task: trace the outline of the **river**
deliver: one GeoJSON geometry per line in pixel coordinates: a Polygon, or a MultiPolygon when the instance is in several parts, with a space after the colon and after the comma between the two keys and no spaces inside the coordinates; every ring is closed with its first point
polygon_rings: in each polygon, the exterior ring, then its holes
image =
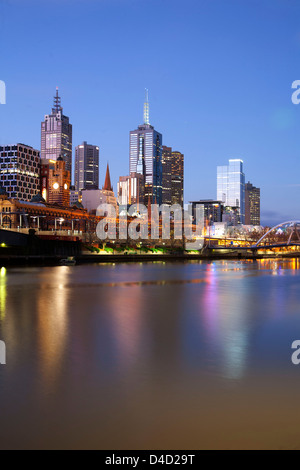
{"type": "Polygon", "coordinates": [[[300,338],[300,260],[236,261],[84,265],[65,267],[2,268],[0,272],[0,339],[6,343],[7,365],[0,365],[0,449],[58,448],[135,449],[296,449],[300,448],[300,409],[299,405],[300,367],[292,364],[292,342],[300,338]]]}

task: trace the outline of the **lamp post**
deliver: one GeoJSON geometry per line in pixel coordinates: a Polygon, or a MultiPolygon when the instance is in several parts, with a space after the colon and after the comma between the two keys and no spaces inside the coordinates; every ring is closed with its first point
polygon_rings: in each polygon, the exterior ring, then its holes
{"type": "Polygon", "coordinates": [[[62,224],[64,221],[63,217],[62,219],[61,217],[59,221],[60,225],[60,231],[62,231],[62,224]]]}

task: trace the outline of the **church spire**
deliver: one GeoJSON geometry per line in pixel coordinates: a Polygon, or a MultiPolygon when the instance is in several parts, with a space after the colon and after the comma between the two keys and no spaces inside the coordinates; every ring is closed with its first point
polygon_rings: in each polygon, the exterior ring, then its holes
{"type": "Polygon", "coordinates": [[[145,125],[149,125],[150,124],[149,117],[149,96],[148,89],[145,89],[145,95],[144,112],[144,123],[145,125]]]}
{"type": "Polygon", "coordinates": [[[109,191],[113,191],[113,189],[111,183],[110,175],[109,164],[107,164],[107,167],[105,181],[103,188],[103,190],[109,191]]]}

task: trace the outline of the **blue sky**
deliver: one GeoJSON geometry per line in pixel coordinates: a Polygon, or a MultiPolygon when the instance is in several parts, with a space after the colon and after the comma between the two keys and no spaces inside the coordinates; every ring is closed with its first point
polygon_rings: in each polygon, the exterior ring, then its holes
{"type": "Polygon", "coordinates": [[[243,158],[246,178],[262,189],[262,222],[270,224],[300,217],[300,107],[291,103],[291,83],[300,78],[300,0],[47,0],[0,0],[0,78],[7,84],[7,104],[0,107],[0,144],[22,142],[40,149],[40,123],[51,108],[55,87],[59,86],[65,114],[69,115],[73,126],[73,147],[84,140],[100,146],[102,182],[107,160],[110,164],[114,188],[120,176],[129,173],[129,132],[141,124],[145,87],[150,89],[150,121],[163,136],[163,143],[185,153],[185,201],[216,197],[216,167],[227,163],[229,158],[243,158]]]}

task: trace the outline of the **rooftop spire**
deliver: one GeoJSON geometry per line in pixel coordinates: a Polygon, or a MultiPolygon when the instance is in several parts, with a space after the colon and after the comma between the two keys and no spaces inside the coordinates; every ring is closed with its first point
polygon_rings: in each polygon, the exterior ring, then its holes
{"type": "Polygon", "coordinates": [[[54,114],[60,112],[58,111],[62,111],[61,103],[61,99],[58,93],[59,88],[57,86],[56,88],[56,94],[54,98],[54,106],[52,110],[54,114]]]}
{"type": "Polygon", "coordinates": [[[148,125],[150,124],[149,117],[149,96],[148,89],[145,89],[145,95],[144,112],[144,124],[148,125]]]}
{"type": "Polygon", "coordinates": [[[111,183],[110,175],[109,164],[107,164],[107,167],[105,181],[103,188],[103,190],[109,191],[113,191],[113,189],[111,183]]]}

